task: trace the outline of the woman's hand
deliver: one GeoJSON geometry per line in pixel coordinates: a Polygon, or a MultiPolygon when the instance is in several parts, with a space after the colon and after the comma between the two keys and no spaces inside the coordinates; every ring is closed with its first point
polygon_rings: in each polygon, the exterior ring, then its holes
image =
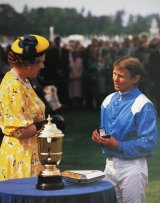
{"type": "Polygon", "coordinates": [[[38,131],[40,131],[43,127],[45,123],[46,125],[47,121],[48,120],[44,120],[42,121],[36,122],[26,127],[22,128],[22,132],[20,137],[18,138],[21,139],[26,139],[36,135],[38,131]]]}

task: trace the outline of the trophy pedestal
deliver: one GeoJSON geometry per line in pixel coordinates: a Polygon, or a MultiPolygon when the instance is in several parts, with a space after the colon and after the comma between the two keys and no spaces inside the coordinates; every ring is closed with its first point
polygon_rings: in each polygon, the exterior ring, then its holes
{"type": "Polygon", "coordinates": [[[64,185],[62,181],[62,176],[59,170],[60,169],[57,169],[55,165],[44,165],[45,169],[41,171],[39,175],[38,176],[38,181],[36,185],[36,188],[42,190],[52,190],[61,189],[65,186],[64,185]]]}
{"type": "Polygon", "coordinates": [[[62,176],[44,176],[38,175],[38,181],[36,185],[36,188],[40,190],[52,190],[61,189],[65,186],[64,185],[62,181],[62,176]]]}

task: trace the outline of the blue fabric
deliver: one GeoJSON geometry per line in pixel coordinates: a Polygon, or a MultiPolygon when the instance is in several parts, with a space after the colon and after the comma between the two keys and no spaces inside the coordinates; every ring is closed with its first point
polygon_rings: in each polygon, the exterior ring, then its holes
{"type": "Polygon", "coordinates": [[[106,181],[102,180],[97,181],[97,182],[86,184],[78,184],[67,182],[63,179],[64,185],[64,189],[54,190],[37,190],[36,188],[37,178],[26,178],[22,179],[18,179],[5,181],[0,182],[0,202],[3,203],[58,203],[109,203],[116,203],[116,196],[114,188],[112,184],[106,181]]]}
{"type": "Polygon", "coordinates": [[[111,135],[116,138],[119,142],[119,151],[112,151],[105,147],[102,147],[102,152],[105,156],[110,157],[115,157],[125,159],[132,159],[136,158],[145,157],[152,155],[156,145],[157,141],[157,135],[156,112],[154,107],[150,100],[146,98],[138,88],[135,88],[129,92],[123,93],[117,92],[110,95],[106,98],[102,104],[101,109],[101,122],[100,126],[105,128],[107,133],[111,135]],[[140,98],[140,95],[142,99],[138,100],[137,98],[140,98]]]}

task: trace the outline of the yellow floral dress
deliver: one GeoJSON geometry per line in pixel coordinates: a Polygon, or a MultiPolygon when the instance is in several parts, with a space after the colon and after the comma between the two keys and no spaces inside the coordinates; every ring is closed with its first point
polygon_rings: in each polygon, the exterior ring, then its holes
{"type": "Polygon", "coordinates": [[[9,179],[22,178],[36,176],[42,168],[38,158],[38,148],[36,136],[30,138],[24,139],[19,139],[22,132],[22,128],[28,126],[33,123],[44,119],[45,115],[44,116],[45,107],[43,103],[36,94],[28,81],[25,85],[11,70],[4,77],[0,86],[0,126],[2,130],[5,135],[0,149],[0,180],[5,180],[9,179]]]}

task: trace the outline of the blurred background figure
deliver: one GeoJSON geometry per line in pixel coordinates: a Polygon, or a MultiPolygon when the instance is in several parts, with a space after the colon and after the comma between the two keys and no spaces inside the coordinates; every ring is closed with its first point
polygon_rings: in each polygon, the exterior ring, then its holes
{"type": "Polygon", "coordinates": [[[46,54],[45,67],[46,68],[41,71],[41,78],[43,78],[43,84],[46,85],[53,85],[57,88],[58,92],[58,97],[64,108],[68,106],[68,100],[69,102],[68,94],[69,74],[69,51],[61,46],[61,38],[59,35],[54,38],[54,42],[52,47],[50,47],[50,48],[46,54]]]}
{"type": "Polygon", "coordinates": [[[74,51],[70,53],[70,57],[69,70],[70,70],[69,77],[69,98],[70,108],[74,110],[83,108],[82,107],[83,102],[82,95],[82,75],[84,67],[83,68],[83,63],[82,59],[77,51],[74,51]]]}
{"type": "Polygon", "coordinates": [[[160,114],[160,92],[158,88],[160,87],[160,54],[160,39],[158,38],[153,38],[150,43],[149,45],[150,55],[149,53],[148,67],[148,71],[150,78],[151,89],[150,93],[153,100],[155,104],[158,114],[159,116],[160,114]]]}
{"type": "Polygon", "coordinates": [[[45,86],[43,89],[44,97],[50,106],[50,107],[55,114],[61,114],[62,105],[59,100],[57,93],[57,88],[53,85],[47,85],[49,86],[45,86]]]}

